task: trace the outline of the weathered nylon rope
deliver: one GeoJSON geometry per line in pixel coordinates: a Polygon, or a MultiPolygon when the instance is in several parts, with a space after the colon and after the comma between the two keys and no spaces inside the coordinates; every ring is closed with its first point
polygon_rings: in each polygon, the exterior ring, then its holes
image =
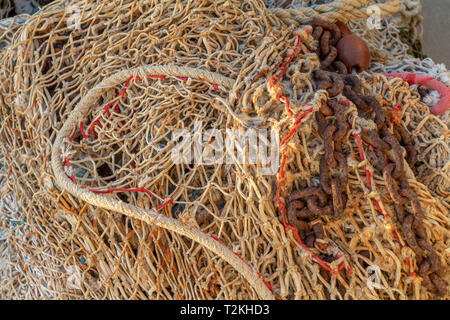
{"type": "MultiPolygon", "coordinates": [[[[372,12],[368,12],[369,0],[340,0],[327,4],[317,5],[309,7],[289,8],[290,9],[274,8],[269,11],[285,22],[290,21],[290,22],[294,21],[298,23],[305,23],[311,18],[319,15],[323,18],[331,21],[332,22],[339,20],[344,22],[352,20],[362,19],[370,17],[372,12]]],[[[405,0],[393,0],[388,2],[377,4],[377,6],[380,10],[380,16],[387,16],[400,11],[401,4],[405,0]]]]}

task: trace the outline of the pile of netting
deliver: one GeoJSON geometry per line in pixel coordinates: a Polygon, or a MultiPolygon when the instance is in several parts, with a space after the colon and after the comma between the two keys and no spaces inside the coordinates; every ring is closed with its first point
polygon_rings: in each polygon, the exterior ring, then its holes
{"type": "Polygon", "coordinates": [[[367,1],[287,1],[283,3],[256,0],[234,1],[56,1],[46,6],[18,27],[0,53],[0,297],[11,299],[371,299],[448,299],[449,263],[449,113],[433,116],[427,103],[433,105],[435,92],[384,74],[394,72],[425,73],[448,85],[449,75],[444,67],[414,56],[415,41],[420,37],[420,2],[380,1],[382,29],[367,30],[367,1]],[[351,75],[333,53],[341,36],[334,21],[340,20],[368,43],[373,61],[367,71],[351,75]],[[220,146],[233,141],[237,151],[229,156],[220,146]],[[251,157],[265,152],[269,158],[251,157]],[[266,133],[254,140],[253,132],[266,133]]]}

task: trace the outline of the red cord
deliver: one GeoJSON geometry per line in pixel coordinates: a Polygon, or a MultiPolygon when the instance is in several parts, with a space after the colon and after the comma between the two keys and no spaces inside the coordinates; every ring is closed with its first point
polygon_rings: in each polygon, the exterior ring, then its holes
{"type": "Polygon", "coordinates": [[[293,59],[301,49],[302,42],[301,35],[299,34],[295,34],[293,35],[297,37],[297,45],[294,51],[291,55],[287,55],[288,59],[287,61],[283,62],[282,66],[280,68],[280,72],[276,78],[275,79],[275,83],[279,81],[284,75],[287,70],[287,67],[288,65],[293,59]]]}

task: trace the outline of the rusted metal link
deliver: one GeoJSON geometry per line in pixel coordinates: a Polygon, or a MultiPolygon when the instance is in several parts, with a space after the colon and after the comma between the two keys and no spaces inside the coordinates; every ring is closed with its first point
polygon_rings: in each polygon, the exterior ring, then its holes
{"type": "Polygon", "coordinates": [[[348,180],[348,169],[347,160],[345,156],[341,153],[339,152],[335,152],[335,157],[338,163],[339,173],[339,183],[341,188],[345,188],[347,186],[348,180]]]}
{"type": "Polygon", "coordinates": [[[398,204],[401,205],[408,203],[408,199],[409,198],[403,197],[398,193],[398,187],[392,177],[392,171],[394,170],[395,166],[396,165],[392,164],[392,163],[384,167],[383,172],[383,176],[386,187],[393,201],[398,204]]]}
{"type": "Polygon", "coordinates": [[[320,199],[321,203],[326,203],[327,199],[326,195],[323,192],[320,188],[316,187],[310,187],[303,189],[292,192],[290,196],[288,197],[287,202],[290,202],[294,200],[305,199],[306,199],[311,196],[316,196],[320,199]]]}
{"type": "Polygon", "coordinates": [[[330,73],[324,70],[314,70],[312,73],[314,79],[316,80],[328,82],[332,83],[331,82],[330,73]]]}
{"type": "Polygon", "coordinates": [[[426,253],[427,258],[422,261],[419,266],[419,274],[423,279],[423,285],[429,290],[439,296],[445,295],[447,291],[447,284],[442,278],[444,275],[444,271],[441,264],[439,257],[435,252],[430,244],[424,239],[420,239],[417,241],[419,245],[426,253]]]}
{"type": "Polygon", "coordinates": [[[322,188],[324,191],[326,193],[330,195],[331,195],[332,191],[331,192],[331,187],[328,175],[328,167],[326,162],[326,158],[327,157],[323,156],[320,161],[320,173],[319,177],[321,184],[322,188]]]}
{"type": "Polygon", "coordinates": [[[302,209],[304,205],[301,201],[294,201],[288,204],[287,217],[288,223],[294,227],[295,227],[298,233],[302,233],[308,230],[308,224],[307,222],[302,220],[301,216],[309,216],[309,212],[306,208],[302,209]]]}
{"type": "Polygon", "coordinates": [[[316,115],[316,119],[318,126],[318,132],[321,138],[324,139],[325,133],[326,127],[327,129],[328,124],[324,116],[321,112],[317,112],[316,115]]]}
{"type": "Polygon", "coordinates": [[[400,136],[404,144],[407,145],[412,143],[412,141],[410,137],[408,132],[402,125],[394,124],[394,131],[399,133],[400,136]]]}
{"type": "Polygon", "coordinates": [[[328,92],[330,97],[334,97],[342,92],[344,88],[344,83],[341,78],[337,73],[330,73],[329,76],[332,81],[332,87],[328,88],[327,91],[328,92]]]}
{"type": "Polygon", "coordinates": [[[441,277],[438,273],[431,271],[431,265],[429,260],[425,259],[420,263],[419,268],[418,274],[423,278],[422,284],[431,292],[436,294],[441,297],[447,293],[447,285],[445,281],[441,277]]]}
{"type": "Polygon", "coordinates": [[[424,226],[423,223],[423,217],[420,215],[416,215],[413,222],[413,229],[414,231],[420,239],[421,238],[426,239],[427,237],[426,231],[424,226]]]}
{"type": "Polygon", "coordinates": [[[340,74],[345,75],[347,74],[347,66],[346,68],[345,64],[340,61],[337,60],[333,62],[333,66],[335,67],[336,72],[340,74]]]}
{"type": "Polygon", "coordinates": [[[411,144],[405,145],[405,147],[407,153],[406,160],[410,167],[413,168],[417,161],[417,152],[415,146],[411,144]]]}
{"type": "Polygon", "coordinates": [[[433,274],[430,274],[429,278],[436,289],[436,294],[441,297],[446,295],[447,293],[447,285],[445,281],[439,276],[435,273],[431,273],[433,274]]]}
{"type": "Polygon", "coordinates": [[[439,257],[433,249],[433,247],[424,239],[418,239],[417,242],[421,249],[425,252],[428,259],[430,263],[430,272],[436,272],[439,276],[443,276],[443,271],[441,263],[439,257]]]}
{"type": "Polygon", "coordinates": [[[344,85],[343,94],[351,101],[355,104],[358,109],[363,111],[366,112],[370,111],[370,108],[365,101],[361,98],[360,98],[358,94],[352,90],[351,86],[347,85],[344,85]]]}
{"type": "Polygon", "coordinates": [[[394,133],[396,133],[400,136],[405,148],[407,152],[406,160],[412,169],[417,161],[417,152],[411,139],[408,132],[402,125],[394,124],[394,133]]]}
{"type": "Polygon", "coordinates": [[[333,86],[334,85],[330,82],[329,82],[322,81],[317,84],[317,90],[327,90],[333,86]]]}
{"type": "Polygon", "coordinates": [[[327,90],[330,97],[334,97],[342,92],[344,84],[340,76],[336,73],[330,72],[323,70],[314,70],[313,76],[316,81],[316,90],[327,90]]]}
{"type": "Polygon", "coordinates": [[[289,200],[290,198],[288,197],[288,211],[294,211],[299,210],[304,208],[305,206],[304,202],[299,200],[289,200]]]}
{"type": "Polygon", "coordinates": [[[404,167],[403,150],[402,148],[395,138],[391,135],[387,135],[382,139],[391,146],[393,150],[394,156],[395,165],[396,165],[392,175],[396,179],[403,175],[404,175],[404,167]]]}
{"type": "Polygon", "coordinates": [[[288,215],[288,223],[294,227],[297,231],[297,233],[302,234],[308,230],[308,223],[305,221],[298,219],[295,212],[289,212],[288,215]]]}
{"type": "Polygon", "coordinates": [[[316,81],[316,89],[319,90],[326,90],[332,87],[333,86],[332,81],[329,76],[329,75],[326,71],[322,70],[315,70],[313,73],[313,77],[316,81]]]}
{"type": "Polygon", "coordinates": [[[405,197],[408,198],[411,203],[412,208],[415,215],[419,215],[422,216],[423,214],[422,208],[421,207],[420,202],[417,197],[417,196],[411,188],[407,188],[409,189],[402,189],[400,190],[400,194],[405,197]]]}
{"type": "Polygon", "coordinates": [[[334,215],[333,219],[338,219],[342,216],[345,204],[344,205],[343,195],[340,189],[339,185],[338,180],[334,179],[332,179],[331,184],[332,195],[333,203],[334,215]]]}
{"type": "Polygon", "coordinates": [[[423,260],[419,266],[419,272],[418,270],[419,275],[423,278],[422,284],[431,292],[435,290],[434,286],[429,277],[429,273],[430,264],[428,260],[423,260]]]}
{"type": "Polygon", "coordinates": [[[310,196],[307,200],[307,206],[310,211],[315,215],[317,216],[326,215],[331,215],[333,212],[332,206],[329,205],[324,207],[320,207],[317,202],[318,202],[318,198],[315,196],[310,196]]]}
{"type": "Polygon", "coordinates": [[[296,215],[298,219],[306,221],[306,222],[310,220],[315,218],[314,214],[306,207],[302,209],[297,211],[296,215]]]}
{"type": "MultiPolygon", "coordinates": [[[[345,85],[349,85],[354,93],[357,94],[360,92],[361,88],[361,82],[359,78],[356,75],[350,74],[342,76],[345,85]]],[[[344,66],[346,68],[344,64],[341,62],[344,66]]]]}
{"type": "Polygon", "coordinates": [[[398,222],[401,224],[403,224],[405,215],[405,213],[403,208],[404,207],[396,203],[394,203],[394,208],[398,222]]]}
{"type": "Polygon", "coordinates": [[[333,34],[332,45],[336,45],[338,40],[341,38],[341,32],[339,28],[336,24],[331,23],[317,17],[314,17],[312,20],[307,23],[308,24],[312,25],[314,27],[320,27],[324,29],[325,30],[331,31],[333,34]]]}
{"type": "Polygon", "coordinates": [[[363,133],[368,136],[372,145],[378,150],[382,152],[386,152],[390,150],[391,146],[387,143],[381,139],[378,133],[375,129],[367,129],[363,128],[363,133]]]}
{"type": "Polygon", "coordinates": [[[348,130],[348,124],[346,123],[346,119],[344,113],[344,109],[342,105],[336,101],[334,100],[329,100],[328,103],[329,105],[332,109],[336,118],[338,127],[337,131],[334,133],[333,138],[334,141],[341,141],[345,136],[348,130]]]}
{"type": "Polygon", "coordinates": [[[306,246],[313,249],[314,245],[316,238],[314,234],[315,233],[311,233],[307,235],[303,241],[306,246]]]}
{"type": "Polygon", "coordinates": [[[414,251],[417,256],[421,256],[423,255],[423,251],[421,247],[419,246],[415,235],[412,229],[412,227],[414,216],[412,215],[408,215],[404,218],[403,225],[403,231],[405,238],[405,240],[409,247],[414,251]]]}
{"type": "Polygon", "coordinates": [[[321,55],[325,57],[329,54],[330,50],[330,44],[329,44],[331,36],[331,32],[326,30],[326,31],[323,32],[323,34],[320,39],[320,49],[321,55]]]}
{"type": "Polygon", "coordinates": [[[333,86],[334,85],[330,82],[329,82],[322,81],[317,84],[317,90],[327,90],[333,86]]]}
{"type": "Polygon", "coordinates": [[[341,152],[343,152],[342,145],[343,145],[342,140],[337,140],[334,142],[334,146],[335,152],[343,153],[341,152]]]}
{"type": "Polygon", "coordinates": [[[333,62],[336,59],[337,55],[337,50],[336,48],[331,46],[329,54],[323,59],[320,65],[320,68],[323,69],[327,69],[333,62]]]}
{"type": "Polygon", "coordinates": [[[333,110],[329,105],[330,101],[328,101],[328,103],[323,102],[319,110],[324,116],[332,116],[333,114],[333,110]]]}
{"type": "Polygon", "coordinates": [[[323,225],[319,222],[312,225],[312,229],[315,235],[316,239],[324,239],[325,237],[324,228],[323,230],[323,225]]]}
{"type": "Polygon", "coordinates": [[[333,149],[333,140],[332,140],[334,132],[336,131],[336,127],[334,125],[330,124],[325,130],[323,139],[324,141],[324,148],[327,166],[334,168],[337,166],[336,158],[335,160],[333,149]]]}
{"type": "Polygon", "coordinates": [[[319,40],[323,33],[324,29],[322,27],[318,26],[316,27],[315,27],[313,31],[312,36],[315,40],[319,40]]]}
{"type": "Polygon", "coordinates": [[[376,123],[377,127],[378,130],[382,128],[385,122],[385,116],[380,104],[379,103],[377,99],[373,96],[366,96],[361,96],[361,98],[373,109],[375,113],[375,117],[374,122],[376,123]]]}

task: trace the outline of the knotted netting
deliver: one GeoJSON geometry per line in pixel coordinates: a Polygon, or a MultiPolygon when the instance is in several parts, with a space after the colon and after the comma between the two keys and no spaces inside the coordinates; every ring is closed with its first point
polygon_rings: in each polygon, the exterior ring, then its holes
{"type": "MultiPolygon", "coordinates": [[[[5,298],[96,299],[426,299],[448,296],[448,161],[449,157],[448,114],[433,116],[418,89],[401,80],[384,76],[388,72],[425,72],[443,82],[449,81],[445,68],[407,54],[410,47],[399,40],[401,23],[421,20],[401,1],[385,14],[399,12],[399,16],[383,19],[383,29],[368,31],[365,27],[365,16],[358,8],[369,1],[341,1],[334,4],[343,15],[327,16],[333,3],[316,6],[313,0],[285,9],[269,8],[261,1],[56,1],[26,20],[2,52],[0,69],[2,161],[1,244],[1,294],[5,298]],[[374,117],[362,113],[346,92],[319,90],[321,60],[309,21],[314,14],[325,12],[324,19],[357,19],[348,26],[367,41],[374,61],[368,71],[359,75],[352,89],[357,96],[374,97],[380,105],[374,117]],[[239,161],[238,156],[219,163],[206,161],[177,162],[172,156],[178,141],[183,140],[192,157],[235,132],[265,131],[270,133],[258,146],[273,151],[271,129],[278,133],[280,141],[275,173],[262,174],[271,163],[239,161]],[[176,132],[193,133],[193,139],[176,139],[176,132]]],[[[250,157],[251,145],[242,152],[250,157]]]]}

